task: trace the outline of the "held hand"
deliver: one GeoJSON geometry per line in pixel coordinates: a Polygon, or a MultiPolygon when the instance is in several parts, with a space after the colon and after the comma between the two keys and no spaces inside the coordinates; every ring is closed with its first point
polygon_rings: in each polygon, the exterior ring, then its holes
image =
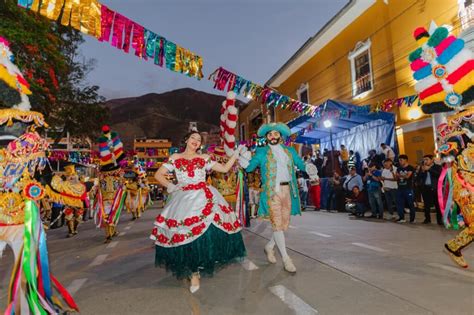
{"type": "Polygon", "coordinates": [[[244,145],[242,144],[238,146],[235,150],[233,154],[233,156],[237,157],[238,156],[242,153],[246,151],[247,149],[248,148],[244,145]]]}
{"type": "Polygon", "coordinates": [[[240,153],[244,153],[243,152],[247,151],[247,146],[243,144],[241,144],[237,147],[237,151],[240,153]]]}
{"type": "Polygon", "coordinates": [[[241,156],[238,158],[238,162],[241,167],[245,169],[246,168],[249,166],[249,159],[248,161],[245,157],[241,156]]]}

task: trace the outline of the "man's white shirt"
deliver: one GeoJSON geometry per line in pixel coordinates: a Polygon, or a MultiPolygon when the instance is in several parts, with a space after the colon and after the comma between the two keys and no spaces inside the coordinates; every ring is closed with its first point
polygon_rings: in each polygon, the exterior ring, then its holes
{"type": "Polygon", "coordinates": [[[291,182],[291,177],[288,168],[290,161],[288,156],[282,146],[279,144],[277,145],[270,145],[273,154],[277,164],[277,170],[275,186],[276,192],[280,191],[280,182],[291,182]]]}

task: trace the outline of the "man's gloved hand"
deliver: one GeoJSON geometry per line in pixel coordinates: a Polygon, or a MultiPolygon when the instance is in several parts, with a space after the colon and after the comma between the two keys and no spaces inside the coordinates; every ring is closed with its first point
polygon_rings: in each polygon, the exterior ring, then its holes
{"type": "Polygon", "coordinates": [[[239,165],[243,168],[247,168],[249,165],[249,159],[244,158],[246,157],[240,156],[239,155],[238,161],[239,165]]]}
{"type": "Polygon", "coordinates": [[[240,166],[244,168],[248,167],[250,159],[251,159],[251,153],[245,145],[239,145],[238,149],[237,150],[239,153],[238,161],[240,166]]]}

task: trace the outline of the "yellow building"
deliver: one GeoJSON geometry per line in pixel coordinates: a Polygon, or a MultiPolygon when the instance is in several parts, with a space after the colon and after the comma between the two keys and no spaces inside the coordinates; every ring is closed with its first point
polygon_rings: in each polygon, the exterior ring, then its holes
{"type": "MultiPolygon", "coordinates": [[[[438,25],[451,25],[453,34],[457,35],[472,23],[472,18],[466,23],[460,23],[459,12],[472,12],[472,5],[470,1],[458,0],[421,0],[417,1],[401,0],[352,0],[316,34],[312,37],[270,78],[266,85],[273,87],[281,93],[310,104],[318,105],[329,99],[337,100],[358,105],[375,104],[384,100],[414,95],[414,83],[407,55],[418,47],[412,33],[419,26],[429,27],[432,20],[438,25]]],[[[423,115],[417,105],[410,108],[404,106],[395,109],[397,117],[397,134],[401,153],[406,153],[413,162],[434,151],[434,139],[431,118],[423,115]]],[[[247,125],[259,106],[252,101],[241,113],[240,126],[247,125]]],[[[276,121],[287,122],[299,115],[288,110],[277,109],[273,118],[276,121]]]]}
{"type": "Polygon", "coordinates": [[[134,140],[134,144],[133,148],[138,158],[146,162],[153,162],[151,166],[147,167],[147,178],[150,184],[158,184],[155,179],[154,175],[156,171],[161,165],[170,155],[169,151],[172,146],[172,144],[169,140],[165,139],[155,139],[139,138],[134,140]]]}

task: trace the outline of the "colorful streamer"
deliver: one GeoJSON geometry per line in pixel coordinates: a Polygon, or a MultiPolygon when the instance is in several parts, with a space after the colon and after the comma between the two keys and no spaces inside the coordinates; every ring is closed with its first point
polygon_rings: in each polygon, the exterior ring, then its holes
{"type": "Polygon", "coordinates": [[[70,309],[79,311],[77,306],[72,298],[69,294],[51,274],[50,272],[45,232],[41,221],[37,204],[31,200],[25,200],[24,242],[21,254],[16,263],[12,275],[9,288],[8,305],[4,314],[12,315],[15,314],[16,304],[21,302],[21,294],[25,294],[28,309],[21,312],[44,315],[51,314],[57,314],[61,309],[68,311],[62,307],[61,302],[53,295],[52,282],[70,309]],[[24,293],[21,287],[21,281],[24,281],[24,293]]]}
{"type": "Polygon", "coordinates": [[[247,217],[246,205],[245,201],[244,186],[243,174],[242,170],[239,169],[236,190],[236,194],[237,198],[236,203],[236,211],[239,217],[240,223],[244,226],[245,226],[248,218],[247,217]]]}
{"type": "Polygon", "coordinates": [[[60,24],[70,26],[84,33],[95,37],[102,42],[109,42],[112,34],[111,45],[129,54],[131,46],[137,57],[146,59],[153,58],[155,64],[163,67],[166,63],[166,68],[172,71],[202,80],[203,61],[201,57],[153,32],[148,30],[139,24],[116,12],[95,0],[18,0],[18,5],[26,9],[36,12],[52,20],[56,21],[61,18],[60,24]]]}

